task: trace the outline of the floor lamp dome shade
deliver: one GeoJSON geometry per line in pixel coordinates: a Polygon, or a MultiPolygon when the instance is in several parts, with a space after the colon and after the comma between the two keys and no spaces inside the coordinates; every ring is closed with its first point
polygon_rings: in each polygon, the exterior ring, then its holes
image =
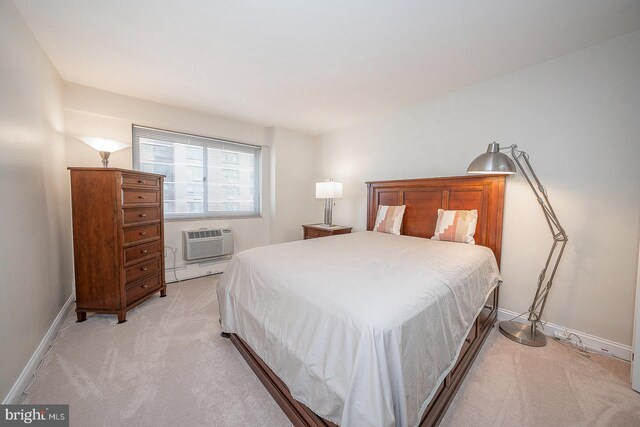
{"type": "Polygon", "coordinates": [[[469,166],[466,173],[485,174],[516,174],[516,166],[509,156],[500,152],[500,147],[498,143],[494,142],[488,145],[487,151],[474,159],[469,166]]]}
{"type": "Polygon", "coordinates": [[[501,153],[499,144],[494,142],[488,145],[487,152],[477,157],[467,169],[467,173],[490,174],[513,174],[518,170],[526,181],[538,202],[546,219],[553,240],[551,249],[547,257],[546,262],[537,279],[537,289],[532,303],[528,310],[528,323],[521,323],[510,320],[501,322],[499,326],[500,332],[508,338],[521,344],[535,347],[544,346],[546,342],[546,336],[537,328],[542,322],[544,310],[553,281],[567,242],[568,238],[549,200],[546,188],[542,184],[535,173],[530,162],[528,153],[518,149],[517,145],[512,145],[502,150],[510,150],[511,157],[501,153]]]}

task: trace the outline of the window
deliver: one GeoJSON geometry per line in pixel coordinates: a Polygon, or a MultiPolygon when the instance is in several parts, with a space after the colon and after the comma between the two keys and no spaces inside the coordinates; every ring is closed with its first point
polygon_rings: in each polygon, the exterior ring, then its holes
{"type": "Polygon", "coordinates": [[[187,159],[190,160],[202,161],[203,159],[203,150],[201,147],[187,146],[187,159]]]}
{"type": "Polygon", "coordinates": [[[238,165],[239,163],[239,153],[229,152],[226,151],[222,153],[223,163],[228,163],[238,165]]]}
{"type": "Polygon", "coordinates": [[[240,171],[236,169],[228,169],[224,168],[226,169],[222,169],[222,176],[223,180],[227,183],[238,183],[240,180],[240,171]]]}
{"type": "Polygon", "coordinates": [[[224,188],[225,195],[228,201],[229,200],[237,200],[237,197],[240,196],[240,187],[238,186],[231,186],[225,185],[224,188]]]}
{"type": "Polygon", "coordinates": [[[235,202],[223,202],[223,210],[228,211],[233,211],[239,209],[239,203],[235,202]]]}
{"type": "Polygon", "coordinates": [[[259,183],[260,147],[186,134],[143,127],[133,125],[133,159],[134,169],[165,175],[164,194],[165,219],[187,218],[256,216],[260,214],[260,188],[259,183]]]}

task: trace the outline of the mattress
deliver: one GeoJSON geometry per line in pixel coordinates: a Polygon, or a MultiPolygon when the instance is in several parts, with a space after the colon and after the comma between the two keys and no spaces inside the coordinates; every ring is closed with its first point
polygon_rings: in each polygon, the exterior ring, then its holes
{"type": "Polygon", "coordinates": [[[322,417],[342,426],[417,426],[432,396],[456,361],[465,338],[488,297],[501,279],[493,252],[486,247],[373,232],[357,233],[260,247],[238,253],[229,263],[218,283],[217,291],[223,332],[238,334],[288,387],[293,397],[322,417]]]}

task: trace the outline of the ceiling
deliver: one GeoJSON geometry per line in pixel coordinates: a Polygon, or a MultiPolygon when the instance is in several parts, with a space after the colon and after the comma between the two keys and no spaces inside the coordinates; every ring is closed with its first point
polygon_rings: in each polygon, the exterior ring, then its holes
{"type": "Polygon", "coordinates": [[[563,55],[640,28],[640,1],[636,0],[448,0],[303,0],[134,0],[15,0],[16,5],[64,80],[140,98],[244,120],[268,126],[282,126],[316,135],[563,55]]]}

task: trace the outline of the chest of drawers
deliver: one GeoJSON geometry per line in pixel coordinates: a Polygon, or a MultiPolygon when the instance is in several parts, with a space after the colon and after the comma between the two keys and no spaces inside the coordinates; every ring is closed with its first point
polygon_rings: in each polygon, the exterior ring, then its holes
{"type": "Polygon", "coordinates": [[[78,321],[85,321],[87,312],[108,313],[117,314],[119,324],[125,322],[127,312],[159,292],[161,297],[166,295],[166,284],[164,278],[163,175],[114,168],[68,168],[71,172],[71,184],[76,300],[76,310],[78,321]]]}

